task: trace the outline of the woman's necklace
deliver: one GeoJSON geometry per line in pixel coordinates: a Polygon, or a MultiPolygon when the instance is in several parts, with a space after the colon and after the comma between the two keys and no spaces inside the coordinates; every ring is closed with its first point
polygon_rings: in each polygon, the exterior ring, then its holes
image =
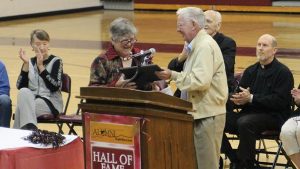
{"type": "Polygon", "coordinates": [[[126,67],[130,67],[132,64],[132,59],[127,59],[129,60],[122,60],[122,64],[124,68],[126,67]]]}
{"type": "Polygon", "coordinates": [[[125,61],[131,60],[133,58],[130,56],[126,57],[121,57],[122,60],[125,61]]]}

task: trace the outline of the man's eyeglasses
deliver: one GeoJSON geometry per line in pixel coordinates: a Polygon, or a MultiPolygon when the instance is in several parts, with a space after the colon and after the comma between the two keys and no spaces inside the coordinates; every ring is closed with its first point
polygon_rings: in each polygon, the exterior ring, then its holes
{"type": "Polygon", "coordinates": [[[120,41],[120,43],[124,46],[130,44],[128,43],[133,44],[138,41],[136,40],[138,39],[133,38],[131,39],[125,39],[120,41]]]}

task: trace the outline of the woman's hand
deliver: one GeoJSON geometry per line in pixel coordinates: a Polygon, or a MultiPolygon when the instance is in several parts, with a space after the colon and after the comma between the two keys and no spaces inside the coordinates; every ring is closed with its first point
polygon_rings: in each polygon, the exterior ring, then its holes
{"type": "Polygon", "coordinates": [[[152,90],[155,91],[159,91],[167,87],[168,86],[166,82],[167,81],[161,80],[157,81],[155,81],[151,84],[152,86],[152,90]]]}
{"type": "Polygon", "coordinates": [[[135,82],[129,82],[129,80],[125,80],[124,78],[124,74],[122,74],[117,82],[116,81],[115,87],[123,88],[136,89],[137,87],[135,82]]]}
{"type": "Polygon", "coordinates": [[[160,88],[157,83],[153,82],[152,84],[151,82],[152,91],[160,91],[160,88]]]}
{"type": "Polygon", "coordinates": [[[28,72],[29,70],[29,59],[26,55],[26,52],[21,48],[20,47],[19,53],[19,57],[23,62],[22,71],[28,72]]]}
{"type": "Polygon", "coordinates": [[[29,60],[29,59],[26,55],[25,49],[24,51],[22,48],[20,48],[19,53],[19,58],[25,63],[23,64],[28,64],[29,60]]]}
{"type": "Polygon", "coordinates": [[[37,60],[37,66],[40,71],[40,72],[44,71],[45,68],[43,64],[43,60],[44,60],[43,56],[40,50],[37,46],[33,46],[33,48],[35,52],[37,60]]]}

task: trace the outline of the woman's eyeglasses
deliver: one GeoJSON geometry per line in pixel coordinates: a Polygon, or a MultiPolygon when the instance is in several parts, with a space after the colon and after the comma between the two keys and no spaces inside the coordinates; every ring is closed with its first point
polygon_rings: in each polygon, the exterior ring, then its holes
{"type": "Polygon", "coordinates": [[[131,39],[125,39],[120,41],[120,43],[124,46],[128,45],[130,43],[131,44],[135,44],[133,43],[137,42],[137,39],[133,38],[131,39]]]}

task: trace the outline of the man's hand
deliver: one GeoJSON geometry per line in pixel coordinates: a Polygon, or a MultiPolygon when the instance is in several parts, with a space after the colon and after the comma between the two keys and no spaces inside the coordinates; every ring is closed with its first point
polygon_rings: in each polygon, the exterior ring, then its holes
{"type": "Polygon", "coordinates": [[[188,45],[186,42],[182,51],[180,55],[179,53],[178,59],[177,57],[178,62],[182,62],[186,60],[187,57],[189,52],[188,49],[187,45],[188,45]]]}
{"type": "Polygon", "coordinates": [[[162,70],[164,71],[156,71],[155,73],[158,78],[163,80],[167,80],[170,79],[171,75],[171,70],[167,69],[162,70]]]}
{"type": "Polygon", "coordinates": [[[243,105],[247,103],[252,102],[252,97],[250,92],[250,88],[244,89],[246,88],[239,87],[241,91],[241,92],[233,94],[232,96],[233,97],[229,99],[234,102],[237,105],[243,105]]]}
{"type": "Polygon", "coordinates": [[[300,89],[297,89],[295,88],[291,90],[292,98],[293,96],[295,102],[299,107],[300,103],[300,89]]]}

